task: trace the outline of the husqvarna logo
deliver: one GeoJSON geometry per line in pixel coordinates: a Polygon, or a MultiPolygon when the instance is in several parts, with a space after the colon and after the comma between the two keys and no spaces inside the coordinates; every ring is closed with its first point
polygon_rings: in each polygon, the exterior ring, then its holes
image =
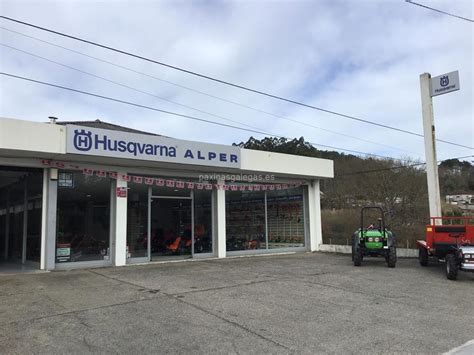
{"type": "Polygon", "coordinates": [[[448,85],[449,85],[449,77],[446,75],[440,77],[440,85],[444,87],[448,85]]]}
{"type": "Polygon", "coordinates": [[[75,148],[80,151],[88,151],[92,149],[93,142],[92,139],[92,132],[88,131],[81,129],[83,130],[75,130],[74,132],[74,136],[73,143],[75,148]]]}
{"type": "Polygon", "coordinates": [[[117,131],[75,126],[67,126],[67,136],[66,152],[74,154],[94,155],[121,158],[126,158],[146,160],[165,161],[186,164],[208,165],[238,167],[240,166],[240,152],[239,148],[233,147],[225,147],[214,145],[176,140],[165,137],[146,135],[117,131]]]}

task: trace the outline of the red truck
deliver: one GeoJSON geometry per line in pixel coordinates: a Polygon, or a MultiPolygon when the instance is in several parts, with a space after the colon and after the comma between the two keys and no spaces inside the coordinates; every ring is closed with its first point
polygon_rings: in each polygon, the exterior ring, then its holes
{"type": "Polygon", "coordinates": [[[425,240],[418,240],[417,243],[419,250],[419,261],[422,266],[427,266],[429,262],[430,256],[445,261],[447,278],[451,280],[456,280],[459,270],[463,271],[474,272],[474,217],[430,217],[430,225],[426,225],[425,234],[425,240]]]}

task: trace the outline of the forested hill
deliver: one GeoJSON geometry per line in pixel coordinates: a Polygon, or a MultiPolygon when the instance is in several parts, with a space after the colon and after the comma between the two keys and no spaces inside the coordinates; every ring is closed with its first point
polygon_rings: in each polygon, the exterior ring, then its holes
{"type": "MultiPolygon", "coordinates": [[[[374,157],[362,158],[356,155],[341,153],[335,151],[323,150],[318,149],[304,140],[304,137],[296,138],[289,140],[285,138],[266,137],[260,140],[250,137],[247,142],[234,143],[233,145],[248,149],[260,150],[320,158],[335,160],[335,177],[375,174],[379,171],[401,170],[397,168],[403,167],[418,174],[424,170],[424,165],[419,161],[412,160],[408,158],[403,161],[388,159],[382,159],[374,157]]],[[[460,161],[457,159],[450,159],[444,161],[439,164],[439,169],[441,189],[443,195],[470,193],[474,194],[474,166],[466,161],[460,161]]]]}
{"type": "Polygon", "coordinates": [[[266,137],[261,140],[251,137],[248,141],[232,145],[248,149],[261,150],[274,152],[313,157],[335,160],[349,156],[355,158],[355,156],[347,155],[332,151],[327,151],[319,150],[309,143],[305,141],[303,137],[296,139],[289,140],[285,138],[266,137]]]}
{"type": "MultiPolygon", "coordinates": [[[[371,157],[363,158],[354,155],[325,150],[319,150],[307,142],[303,138],[288,140],[284,138],[264,138],[260,140],[251,137],[248,141],[233,145],[244,148],[328,159],[334,160],[335,178],[322,180],[321,187],[323,194],[321,201],[323,212],[323,226],[325,238],[331,238],[332,242],[346,242],[347,235],[351,235],[351,231],[357,224],[360,206],[373,205],[381,206],[390,213],[390,222],[393,226],[403,237],[400,242],[412,246],[422,231],[429,215],[426,176],[423,162],[407,159],[403,161],[371,157]]],[[[474,166],[468,162],[452,159],[444,161],[439,165],[440,186],[443,202],[445,195],[462,194],[474,194],[474,166]]],[[[463,213],[452,206],[448,206],[443,204],[443,214],[456,213],[463,213]]]]}

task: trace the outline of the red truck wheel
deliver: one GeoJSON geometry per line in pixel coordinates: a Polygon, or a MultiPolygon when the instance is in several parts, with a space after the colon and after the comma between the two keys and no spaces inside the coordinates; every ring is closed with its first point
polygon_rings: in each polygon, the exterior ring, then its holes
{"type": "Polygon", "coordinates": [[[446,275],[449,280],[457,280],[458,268],[456,257],[456,256],[452,254],[448,254],[445,259],[446,265],[446,275]]]}
{"type": "Polygon", "coordinates": [[[427,249],[423,248],[419,248],[419,262],[421,266],[428,266],[428,253],[427,249]]]}

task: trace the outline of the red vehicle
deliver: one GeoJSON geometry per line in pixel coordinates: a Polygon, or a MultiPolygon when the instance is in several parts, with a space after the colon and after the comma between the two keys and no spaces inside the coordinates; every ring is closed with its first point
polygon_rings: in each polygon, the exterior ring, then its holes
{"type": "Polygon", "coordinates": [[[459,270],[474,272],[474,217],[430,217],[430,224],[426,226],[426,236],[425,240],[418,240],[417,243],[419,250],[419,261],[422,266],[427,266],[431,256],[441,260],[445,259],[447,279],[455,280],[459,270]]]}

